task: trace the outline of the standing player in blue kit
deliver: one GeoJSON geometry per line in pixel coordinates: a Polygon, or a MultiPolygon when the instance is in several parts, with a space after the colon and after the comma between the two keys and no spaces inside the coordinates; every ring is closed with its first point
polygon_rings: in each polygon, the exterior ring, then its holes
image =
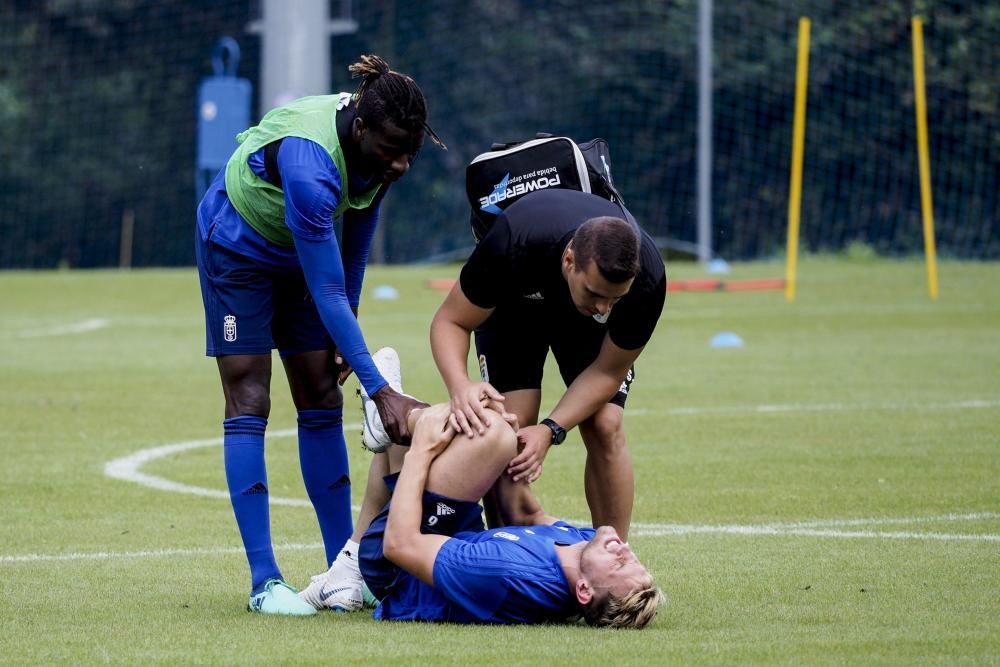
{"type": "Polygon", "coordinates": [[[206,319],[207,355],[216,357],[225,399],[224,458],[228,489],[252,575],[248,609],[268,614],[309,615],[316,611],[285,583],[274,557],[270,534],[264,438],[270,408],[271,350],[278,348],[298,414],[299,455],[305,486],[318,518],[329,565],[352,533],[350,475],[342,425],[342,384],[353,369],[366,395],[371,397],[388,432],[400,443],[410,440],[405,415],[421,403],[392,390],[373,363],[356,318],[364,274],[382,199],[389,185],[405,175],[427,135],[444,147],[427,123],[426,101],[412,78],[392,70],[379,56],[365,55],[348,69],[362,81],[354,93],[307,97],[268,112],[258,125],[238,135],[239,147],[211,185],[198,208],[196,248],[206,319]],[[342,220],[342,246],[338,244],[333,221],[342,220]]]}

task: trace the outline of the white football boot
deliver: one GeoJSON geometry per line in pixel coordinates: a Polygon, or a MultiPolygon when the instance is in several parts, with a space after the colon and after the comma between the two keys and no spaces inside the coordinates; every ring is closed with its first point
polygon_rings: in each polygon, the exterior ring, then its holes
{"type": "MultiPolygon", "coordinates": [[[[368,395],[362,386],[358,393],[362,400],[363,423],[362,428],[362,442],[367,449],[375,453],[384,452],[392,443],[379,415],[376,404],[368,395]]],[[[393,390],[399,393],[403,393],[401,376],[400,361],[397,353],[392,347],[384,347],[375,352],[372,356],[374,364],[393,390]]]]}
{"type": "Polygon", "coordinates": [[[364,606],[364,582],[359,569],[357,557],[345,549],[338,556],[328,571],[312,577],[309,585],[299,593],[299,597],[317,610],[330,609],[339,612],[352,612],[361,610],[364,606]]]}

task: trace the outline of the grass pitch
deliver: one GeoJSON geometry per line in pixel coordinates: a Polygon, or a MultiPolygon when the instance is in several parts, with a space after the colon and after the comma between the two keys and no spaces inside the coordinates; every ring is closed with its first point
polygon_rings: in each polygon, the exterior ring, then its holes
{"type": "MultiPolygon", "coordinates": [[[[295,619],[260,617],[244,612],[249,577],[225,491],[220,447],[222,399],[213,361],[204,357],[202,312],[195,271],[0,273],[0,451],[3,455],[0,534],[0,664],[572,664],[997,664],[1000,646],[1000,270],[997,264],[941,263],[941,299],[928,301],[922,263],[806,258],[801,265],[797,301],[787,305],[781,292],[670,294],[658,330],[640,360],[625,422],[638,477],[632,543],[670,597],[654,626],[640,633],[557,626],[514,628],[376,624],[364,613],[295,619]],[[708,341],[723,330],[743,337],[743,349],[712,349],[708,341]],[[111,468],[139,482],[108,477],[111,468]]],[[[429,353],[428,324],[443,295],[425,287],[426,279],[457,276],[458,266],[370,269],[361,318],[369,345],[400,349],[407,391],[436,402],[446,398],[429,353]],[[398,288],[400,301],[374,301],[369,292],[382,283],[398,288]]],[[[293,435],[294,413],[280,369],[274,379],[267,453],[272,496],[288,501],[272,507],[272,531],[280,564],[288,581],[301,586],[324,567],[318,529],[302,487],[293,435]]],[[[577,520],[587,516],[582,487],[583,446],[575,434],[550,454],[536,491],[550,512],[577,520]]],[[[368,460],[356,428],[349,431],[356,502],[360,500],[368,460]]],[[[778,264],[736,265],[733,278],[779,276],[778,264]]],[[[562,390],[553,365],[546,376],[545,405],[551,406],[562,390]]],[[[699,277],[696,266],[671,265],[671,277],[699,277]]],[[[351,379],[347,422],[358,414],[351,379]]]]}

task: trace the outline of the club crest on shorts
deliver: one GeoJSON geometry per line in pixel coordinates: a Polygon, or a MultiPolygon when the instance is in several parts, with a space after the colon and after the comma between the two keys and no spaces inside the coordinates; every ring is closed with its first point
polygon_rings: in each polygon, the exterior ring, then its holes
{"type": "Polygon", "coordinates": [[[223,317],[224,329],[224,340],[227,342],[234,342],[237,338],[236,317],[233,315],[227,315],[223,317]]]}
{"type": "Polygon", "coordinates": [[[479,354],[479,365],[481,377],[484,382],[489,382],[489,376],[486,358],[484,354],[479,354]]]}

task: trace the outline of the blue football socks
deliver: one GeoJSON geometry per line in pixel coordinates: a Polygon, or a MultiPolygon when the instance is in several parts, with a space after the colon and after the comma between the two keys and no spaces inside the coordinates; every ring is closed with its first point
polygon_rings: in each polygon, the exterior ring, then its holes
{"type": "Polygon", "coordinates": [[[342,408],[328,410],[299,410],[298,416],[299,455],[302,473],[307,493],[315,509],[324,543],[328,565],[332,563],[339,551],[352,534],[351,487],[348,455],[343,432],[342,408]]]}
{"type": "Polygon", "coordinates": [[[243,542],[251,572],[252,587],[255,591],[271,579],[282,578],[274,557],[270,534],[267,478],[265,466],[264,441],[267,418],[255,416],[239,416],[224,420],[224,461],[227,483],[234,512],[243,542]]]}

